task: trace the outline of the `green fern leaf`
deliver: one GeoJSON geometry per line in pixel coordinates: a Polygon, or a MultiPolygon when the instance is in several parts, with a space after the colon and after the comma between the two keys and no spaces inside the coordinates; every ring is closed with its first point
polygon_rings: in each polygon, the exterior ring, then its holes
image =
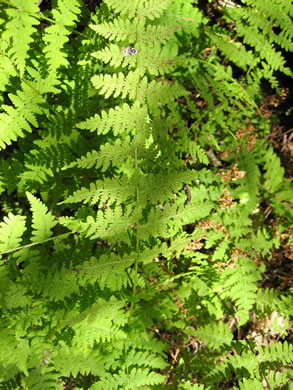
{"type": "MultiPolygon", "coordinates": [[[[0,68],[1,72],[0,73],[0,91],[6,91],[6,86],[9,82],[9,80],[10,76],[15,77],[18,75],[16,70],[13,64],[13,60],[12,60],[6,56],[2,55],[1,54],[0,68]]],[[[1,103],[2,105],[2,101],[1,99],[1,103]]]]}
{"type": "Polygon", "coordinates": [[[195,332],[196,336],[201,340],[205,342],[210,348],[214,349],[218,349],[225,344],[230,346],[233,338],[233,335],[228,325],[219,322],[218,324],[213,324],[198,328],[195,332]]]}
{"type": "Polygon", "coordinates": [[[107,64],[108,63],[115,68],[120,67],[123,62],[124,60],[124,62],[123,66],[127,65],[125,61],[125,57],[123,56],[121,48],[117,45],[111,44],[111,45],[97,52],[92,53],[91,55],[96,58],[107,64]]]}
{"type": "Polygon", "coordinates": [[[136,71],[132,72],[131,70],[126,77],[121,71],[117,76],[117,74],[109,75],[111,74],[93,76],[91,80],[93,85],[96,89],[100,89],[99,93],[104,95],[105,99],[109,98],[112,94],[114,98],[120,96],[124,99],[129,95],[130,100],[134,100],[136,95],[136,87],[139,81],[139,73],[136,71]]]}
{"type": "Polygon", "coordinates": [[[52,354],[52,358],[55,367],[58,372],[62,372],[64,376],[68,376],[73,375],[75,378],[78,374],[87,375],[90,373],[97,376],[104,376],[106,373],[105,369],[106,361],[103,360],[102,356],[97,356],[97,352],[94,350],[83,355],[80,351],[76,352],[71,348],[64,344],[59,343],[59,345],[52,354]]]}
{"type": "Polygon", "coordinates": [[[212,39],[219,48],[224,55],[232,61],[239,67],[245,70],[249,67],[253,67],[257,64],[258,60],[253,55],[251,51],[247,51],[241,44],[229,41],[227,36],[222,37],[212,36],[212,39]]]}
{"type": "Polygon", "coordinates": [[[268,361],[271,362],[275,362],[273,361],[280,362],[283,366],[287,366],[293,362],[293,346],[286,341],[283,343],[273,343],[269,346],[265,347],[264,349],[260,346],[258,346],[259,356],[259,361],[262,362],[268,361]]]}
{"type": "Polygon", "coordinates": [[[127,356],[128,364],[129,367],[134,366],[140,366],[151,367],[154,369],[163,369],[167,367],[168,365],[163,358],[149,353],[145,351],[140,351],[133,349],[131,349],[128,354],[127,356]]]}
{"type": "Polygon", "coordinates": [[[238,310],[236,314],[240,316],[240,320],[239,325],[243,325],[249,319],[249,311],[256,301],[257,281],[261,279],[261,276],[256,265],[252,260],[243,257],[239,257],[236,269],[226,268],[226,269],[223,275],[223,280],[221,284],[223,288],[223,297],[229,297],[234,300],[235,303],[238,310]]]}
{"type": "Polygon", "coordinates": [[[249,390],[253,389],[258,390],[263,390],[264,388],[261,382],[256,379],[245,379],[245,378],[240,382],[239,383],[239,387],[233,387],[233,390],[236,389],[245,390],[249,390]]]}
{"type": "Polygon", "coordinates": [[[61,270],[54,270],[50,271],[46,276],[42,274],[38,277],[40,286],[42,286],[41,290],[44,297],[48,297],[54,302],[61,301],[65,301],[65,298],[70,297],[74,294],[78,292],[80,287],[76,282],[76,279],[74,274],[66,268],[62,266],[61,270]]]}
{"type": "Polygon", "coordinates": [[[38,199],[28,192],[25,193],[31,205],[31,210],[33,214],[32,225],[33,229],[31,241],[34,242],[42,242],[52,236],[52,232],[51,230],[57,223],[54,216],[50,213],[45,205],[38,199]]]}
{"type": "Polygon", "coordinates": [[[114,291],[120,291],[123,287],[127,287],[129,283],[129,279],[127,273],[127,269],[133,265],[135,257],[134,253],[121,257],[112,253],[109,255],[105,254],[100,256],[99,259],[92,257],[88,261],[84,261],[80,266],[77,265],[75,269],[77,273],[76,277],[79,281],[81,285],[92,284],[98,283],[102,291],[106,287],[114,291]]]}
{"type": "Polygon", "coordinates": [[[28,389],[35,390],[41,390],[45,389],[52,390],[62,390],[63,386],[58,379],[58,375],[53,368],[44,365],[43,367],[37,367],[30,371],[28,376],[24,377],[23,383],[28,389]]]}
{"type": "Polygon", "coordinates": [[[20,371],[21,371],[28,375],[28,358],[30,351],[29,341],[21,337],[12,334],[12,332],[7,329],[3,328],[3,324],[1,324],[0,336],[1,340],[0,359],[0,380],[4,381],[16,375],[20,371]]]}
{"type": "Polygon", "coordinates": [[[137,18],[138,20],[141,18],[147,18],[151,20],[160,17],[167,8],[171,2],[171,0],[159,0],[161,1],[155,0],[133,0],[130,2],[123,0],[122,1],[116,0],[105,0],[106,4],[116,12],[122,15],[127,15],[128,18],[137,18]]]}
{"type": "MultiPolygon", "coordinates": [[[[116,18],[113,22],[106,22],[102,24],[98,25],[90,25],[89,27],[95,31],[96,33],[105,37],[111,41],[113,40],[118,41],[126,41],[130,43],[134,43],[137,38],[137,27],[138,23],[137,21],[133,21],[129,19],[120,18],[116,18]]],[[[122,55],[121,49],[120,52],[122,55]]]]}
{"type": "Polygon", "coordinates": [[[151,107],[157,107],[158,104],[163,105],[168,103],[179,97],[187,94],[187,91],[183,87],[178,84],[173,84],[158,82],[154,80],[149,84],[145,76],[139,83],[140,70],[137,70],[133,72],[131,70],[126,77],[121,71],[118,75],[109,75],[111,74],[93,76],[91,80],[95,88],[100,89],[100,94],[104,94],[106,99],[112,95],[117,98],[120,94],[123,100],[129,95],[129,99],[133,100],[137,97],[138,101],[142,103],[146,100],[151,107]]]}
{"type": "Polygon", "coordinates": [[[253,153],[247,151],[246,149],[242,149],[239,159],[239,169],[246,171],[245,176],[241,179],[240,185],[235,192],[242,198],[241,203],[245,208],[249,212],[254,210],[258,203],[258,197],[260,176],[260,172],[255,160],[253,153]]]}
{"type": "Polygon", "coordinates": [[[38,24],[38,20],[35,16],[39,11],[39,9],[34,2],[28,1],[24,2],[21,0],[11,0],[8,4],[12,7],[5,9],[9,19],[5,26],[5,30],[2,35],[1,39],[1,43],[8,42],[10,43],[6,49],[8,56],[12,58],[21,74],[23,75],[26,66],[27,54],[33,39],[32,35],[37,30],[32,26],[38,24]]]}
{"type": "Polygon", "coordinates": [[[29,87],[25,84],[22,85],[22,90],[18,91],[17,95],[9,94],[10,99],[16,107],[4,105],[2,107],[5,112],[0,113],[0,148],[4,149],[6,145],[10,145],[12,141],[16,141],[18,136],[23,136],[23,131],[32,132],[30,124],[38,128],[38,123],[35,116],[36,114],[40,114],[44,111],[40,108],[40,104],[43,103],[43,98],[37,94],[29,87]]]}
{"type": "Polygon", "coordinates": [[[123,300],[118,300],[113,297],[108,302],[101,298],[100,297],[94,305],[86,312],[87,314],[86,318],[81,321],[74,324],[70,324],[74,330],[75,334],[72,340],[72,344],[81,351],[85,351],[93,347],[95,343],[110,341],[108,342],[117,342],[126,338],[125,332],[121,327],[127,323],[127,316],[122,308],[126,305],[123,300]]]}
{"type": "Polygon", "coordinates": [[[265,160],[265,167],[264,167],[266,171],[264,175],[265,181],[265,187],[269,192],[276,193],[280,186],[283,181],[284,175],[284,169],[285,168],[281,167],[281,163],[279,158],[274,152],[272,148],[269,148],[266,152],[264,156],[265,160]]]}
{"type": "Polygon", "coordinates": [[[16,216],[9,212],[8,217],[3,218],[4,222],[0,222],[0,253],[16,248],[20,246],[22,236],[26,229],[25,225],[26,217],[17,215],[16,216]]]}
{"type": "Polygon", "coordinates": [[[160,375],[155,372],[149,372],[148,370],[144,370],[140,368],[132,368],[127,376],[127,373],[121,370],[116,374],[108,374],[102,378],[99,382],[95,383],[92,387],[93,390],[111,390],[126,389],[126,388],[135,390],[145,386],[158,385],[164,383],[164,376],[160,375]]]}
{"type": "Polygon", "coordinates": [[[64,0],[59,2],[58,3],[58,9],[53,9],[52,12],[55,24],[50,26],[46,29],[46,33],[43,38],[45,43],[44,53],[45,53],[48,63],[52,73],[61,66],[67,67],[69,64],[66,53],[62,50],[64,47],[65,43],[69,40],[68,36],[71,32],[73,26],[74,28],[77,17],[80,12],[80,2],[77,0],[64,0]]]}
{"type": "Polygon", "coordinates": [[[92,132],[97,131],[97,134],[106,134],[112,129],[114,136],[121,134],[127,134],[132,131],[134,127],[140,128],[144,127],[147,116],[147,111],[145,106],[140,106],[138,102],[135,102],[132,107],[125,103],[121,106],[117,106],[113,109],[111,108],[108,112],[102,111],[100,115],[96,114],[92,117],[83,122],[76,125],[78,128],[90,130],[92,132]]]}

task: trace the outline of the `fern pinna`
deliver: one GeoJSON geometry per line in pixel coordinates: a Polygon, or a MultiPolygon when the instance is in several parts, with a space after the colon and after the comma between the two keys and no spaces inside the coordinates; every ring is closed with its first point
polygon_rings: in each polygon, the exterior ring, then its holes
{"type": "Polygon", "coordinates": [[[219,6],[225,24],[211,26],[193,0],[104,0],[91,15],[79,0],[52,2],[52,9],[41,12],[34,0],[1,2],[1,76],[0,146],[4,156],[0,163],[0,188],[3,221],[0,225],[0,280],[1,313],[0,386],[4,389],[60,389],[64,388],[97,389],[158,389],[168,386],[181,389],[218,389],[230,382],[232,388],[284,388],[290,379],[291,346],[285,341],[290,315],[290,294],[260,288],[266,258],[285,240],[290,241],[288,200],[292,194],[279,159],[264,139],[269,127],[258,107],[262,79],[266,78],[276,87],[275,70],[291,75],[275,45],[290,51],[288,20],[293,10],[281,0],[284,19],[265,3],[244,1],[241,7],[219,6]],[[253,314],[259,318],[270,318],[273,314],[284,322],[272,324],[268,332],[278,334],[280,341],[269,345],[257,344],[252,334],[236,339],[234,334],[242,335],[253,314]],[[267,202],[280,225],[266,225],[260,210],[260,202],[267,202]],[[282,31],[275,37],[264,23],[264,18],[282,31]],[[226,28],[235,19],[235,36],[229,40],[226,28]],[[240,80],[233,76],[232,65],[242,69],[240,80]],[[258,41],[252,40],[252,29],[257,29],[258,41]],[[258,43],[267,39],[266,51],[258,43]]]}

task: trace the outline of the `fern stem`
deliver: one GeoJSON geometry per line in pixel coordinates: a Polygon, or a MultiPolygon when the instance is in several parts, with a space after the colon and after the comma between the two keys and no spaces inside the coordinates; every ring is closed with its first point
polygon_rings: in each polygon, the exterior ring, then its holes
{"type": "MultiPolygon", "coordinates": [[[[138,264],[139,262],[139,216],[137,212],[136,221],[136,255],[135,259],[134,268],[135,273],[134,275],[133,284],[132,297],[134,297],[136,293],[137,285],[138,264]]],[[[139,189],[137,184],[136,191],[136,206],[138,206],[139,202],[139,189]]],[[[137,154],[138,150],[136,146],[135,151],[135,167],[136,171],[138,169],[137,158],[137,154]]],[[[132,300],[129,312],[129,319],[128,323],[129,323],[133,309],[134,305],[134,303],[132,300]]]]}
{"type": "Polygon", "coordinates": [[[52,237],[46,240],[41,242],[37,242],[25,245],[15,248],[5,251],[0,253],[0,255],[11,253],[22,249],[28,248],[33,246],[40,245],[45,243],[56,239],[63,236],[67,236],[71,234],[74,234],[74,232],[66,232],[68,233],[64,233],[57,236],[52,237]]]}
{"type": "MultiPolygon", "coordinates": [[[[139,259],[139,219],[138,214],[137,212],[136,225],[136,251],[135,268],[135,272],[133,288],[133,295],[136,294],[137,280],[138,265],[139,259]]],[[[136,193],[136,201],[138,207],[139,201],[139,189],[137,184],[136,193]]],[[[135,168],[137,171],[137,147],[135,150],[135,168]]]]}
{"type": "Polygon", "coordinates": [[[128,357],[126,345],[127,338],[124,342],[124,346],[125,360],[125,369],[128,381],[128,389],[130,389],[130,381],[129,374],[128,361],[128,357]]]}
{"type": "MultiPolygon", "coordinates": [[[[53,24],[58,25],[65,26],[62,24],[57,22],[53,19],[47,17],[42,14],[39,16],[34,14],[33,16],[37,17],[41,22],[41,20],[45,20],[53,24]]],[[[71,34],[76,33],[76,34],[81,36],[85,38],[87,38],[85,34],[76,30],[75,30],[71,32],[71,34]]]]}

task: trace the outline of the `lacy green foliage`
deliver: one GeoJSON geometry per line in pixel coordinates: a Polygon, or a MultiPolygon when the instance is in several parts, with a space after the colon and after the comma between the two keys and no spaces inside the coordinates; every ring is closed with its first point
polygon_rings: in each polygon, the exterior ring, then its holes
{"type": "Polygon", "coordinates": [[[1,130],[0,147],[3,149],[6,145],[10,145],[12,141],[16,141],[18,137],[23,136],[25,131],[31,132],[32,130],[31,126],[37,127],[38,123],[36,119],[36,114],[40,114],[42,111],[39,106],[43,99],[32,91],[31,88],[24,84],[22,90],[18,91],[17,95],[9,94],[9,98],[14,106],[2,105],[3,111],[0,118],[1,122],[1,130]]]}
{"type": "Polygon", "coordinates": [[[16,248],[20,246],[21,240],[23,234],[26,229],[25,224],[25,217],[17,215],[16,216],[11,213],[9,213],[7,217],[4,217],[3,222],[1,222],[0,238],[1,248],[1,253],[11,249],[16,248]]]}
{"type": "Polygon", "coordinates": [[[224,344],[226,344],[231,345],[232,335],[231,331],[228,326],[222,323],[216,324],[217,323],[200,328],[196,330],[196,335],[200,340],[204,340],[207,346],[208,346],[212,349],[218,349],[224,344]]]}
{"type": "Polygon", "coordinates": [[[38,199],[29,193],[26,193],[27,197],[31,205],[32,214],[32,223],[33,233],[32,242],[40,242],[44,241],[52,235],[51,229],[55,226],[57,222],[55,220],[54,216],[50,213],[45,205],[38,199]]]}
{"type": "Polygon", "coordinates": [[[230,268],[226,268],[226,269],[223,275],[223,282],[222,280],[223,292],[220,294],[225,298],[230,297],[230,299],[233,299],[237,308],[237,314],[240,318],[239,325],[245,324],[248,321],[249,311],[255,303],[256,299],[257,281],[261,279],[260,274],[256,265],[252,260],[245,258],[239,257],[237,264],[238,269],[236,272],[230,268]],[[245,289],[245,295],[243,295],[243,289],[245,289]]]}
{"type": "Polygon", "coordinates": [[[37,29],[33,26],[39,23],[36,15],[38,11],[38,7],[34,3],[29,1],[25,2],[21,0],[11,0],[8,4],[1,5],[1,20],[6,21],[4,32],[2,29],[1,40],[1,54],[6,53],[14,62],[21,74],[23,74],[26,66],[26,62],[28,58],[27,54],[33,40],[32,36],[37,29]]]}
{"type": "Polygon", "coordinates": [[[58,9],[53,9],[52,12],[54,23],[47,28],[46,27],[45,33],[43,38],[45,47],[44,46],[44,51],[46,54],[46,58],[48,62],[49,69],[52,73],[55,72],[58,67],[63,66],[67,67],[70,64],[64,51],[64,47],[65,43],[69,40],[68,36],[73,29],[78,18],[80,4],[78,0],[70,1],[72,0],[66,0],[58,3],[58,9]]]}
{"type": "Polygon", "coordinates": [[[262,100],[261,83],[264,77],[277,87],[276,70],[291,75],[280,48],[292,51],[292,6],[284,0],[273,6],[266,1],[243,1],[241,7],[220,7],[224,23],[213,26],[192,0],[105,0],[91,15],[79,0],[52,2],[52,10],[41,13],[33,0],[23,2],[14,0],[0,4],[1,53],[0,72],[1,109],[0,118],[0,148],[4,151],[0,166],[1,221],[0,226],[0,295],[1,309],[0,332],[0,387],[4,389],[61,389],[74,384],[76,389],[160,389],[166,387],[184,389],[219,389],[225,387],[245,389],[285,388],[291,377],[292,348],[285,340],[290,324],[292,297],[288,291],[261,288],[265,262],[290,234],[292,189],[279,159],[265,139],[270,122],[262,117],[257,104],[262,100]],[[262,346],[244,334],[251,324],[252,313],[262,320],[275,313],[277,319],[271,328],[273,343],[262,346]],[[269,209],[275,223],[268,223],[264,209],[269,209]],[[227,29],[232,19],[236,25],[234,33],[227,29]],[[239,77],[234,76],[236,66],[242,71],[239,77]]]}
{"type": "MultiPolygon", "coordinates": [[[[255,385],[255,388],[264,389],[262,382],[264,382],[274,389],[280,388],[280,386],[285,385],[289,383],[292,372],[289,368],[290,364],[292,361],[292,346],[285,342],[284,344],[280,343],[265,347],[258,346],[257,348],[246,350],[235,356],[229,356],[224,363],[220,363],[209,376],[211,377],[216,376],[218,381],[222,376],[229,377],[229,372],[234,371],[239,381],[239,388],[244,389],[248,389],[248,386],[255,385]],[[281,369],[282,366],[283,372],[278,375],[277,371],[281,369]]],[[[210,380],[214,381],[215,377],[210,380]]]]}
{"type": "Polygon", "coordinates": [[[237,40],[232,39],[222,34],[222,39],[216,36],[215,42],[224,55],[241,68],[245,70],[250,69],[252,79],[259,76],[264,77],[270,81],[273,86],[278,86],[277,81],[273,74],[276,69],[288,75],[293,76],[290,68],[286,67],[286,62],[284,56],[276,47],[281,47],[287,50],[292,50],[292,44],[293,30],[290,16],[292,11],[286,0],[280,1],[272,5],[270,1],[254,1],[246,0],[242,3],[247,4],[247,7],[227,7],[224,13],[228,22],[233,22],[234,31],[237,36],[237,40]],[[250,46],[253,50],[248,50],[242,43],[250,46]]]}

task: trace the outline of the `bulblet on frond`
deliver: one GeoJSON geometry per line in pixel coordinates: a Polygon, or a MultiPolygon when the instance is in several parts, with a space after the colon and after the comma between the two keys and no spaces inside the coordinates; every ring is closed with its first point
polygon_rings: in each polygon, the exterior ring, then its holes
{"type": "Polygon", "coordinates": [[[123,53],[124,56],[127,56],[136,55],[138,52],[136,48],[128,46],[129,47],[124,48],[123,53]]]}

